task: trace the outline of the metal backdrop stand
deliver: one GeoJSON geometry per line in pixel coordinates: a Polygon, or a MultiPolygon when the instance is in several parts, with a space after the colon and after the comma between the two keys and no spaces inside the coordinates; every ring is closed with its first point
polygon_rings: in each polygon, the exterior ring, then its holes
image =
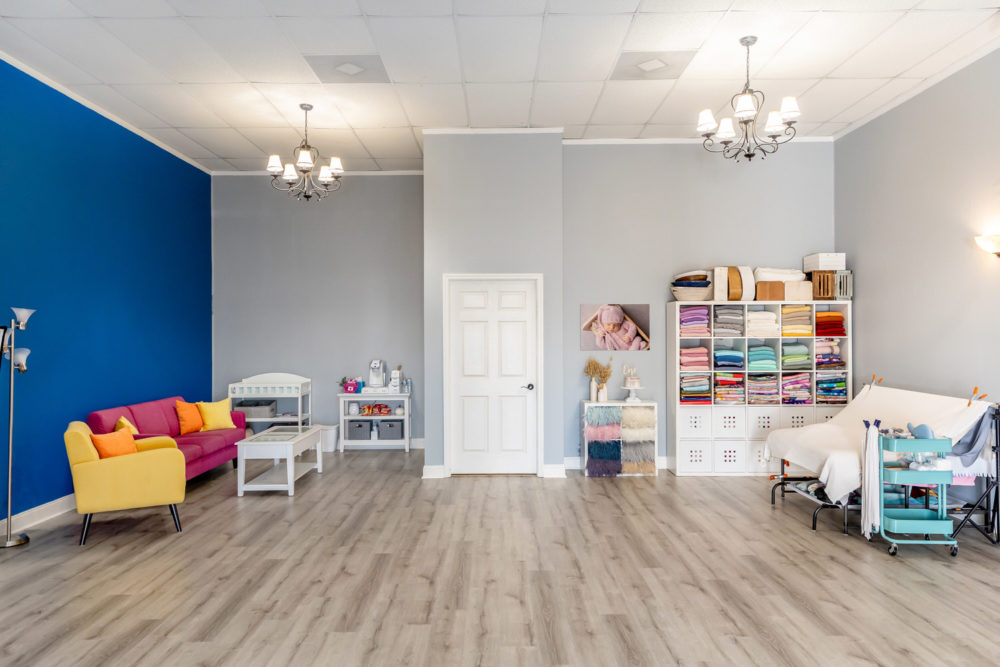
{"type": "Polygon", "coordinates": [[[968,525],[976,529],[990,542],[995,545],[1000,544],[1000,411],[995,404],[991,409],[993,425],[993,440],[992,448],[994,455],[994,464],[993,479],[987,478],[986,489],[970,508],[961,510],[964,516],[952,534],[954,538],[968,525]],[[984,515],[984,525],[977,524],[972,517],[973,513],[981,510],[984,515]]]}

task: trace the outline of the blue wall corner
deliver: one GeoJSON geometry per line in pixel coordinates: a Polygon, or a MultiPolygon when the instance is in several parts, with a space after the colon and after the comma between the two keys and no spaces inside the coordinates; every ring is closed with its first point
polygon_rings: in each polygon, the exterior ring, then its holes
{"type": "MultiPolygon", "coordinates": [[[[211,400],[211,187],[210,176],[0,60],[0,239],[0,322],[9,323],[9,306],[37,308],[25,331],[17,333],[17,346],[31,348],[27,373],[15,376],[14,463],[13,509],[16,514],[73,492],[62,435],[70,420],[83,420],[93,410],[181,394],[189,400],[211,400]]],[[[0,459],[6,457],[8,360],[0,365],[0,459]]],[[[0,488],[6,489],[6,465],[0,465],[0,488]]],[[[6,514],[6,498],[1,497],[0,512],[6,514]]]]}

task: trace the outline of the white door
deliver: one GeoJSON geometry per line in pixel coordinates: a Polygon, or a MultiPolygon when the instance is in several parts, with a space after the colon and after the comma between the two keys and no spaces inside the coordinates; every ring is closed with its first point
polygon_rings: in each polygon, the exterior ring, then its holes
{"type": "Polygon", "coordinates": [[[445,351],[445,372],[448,378],[446,400],[449,406],[445,425],[451,457],[450,470],[451,474],[506,474],[538,472],[538,329],[538,283],[532,279],[448,279],[448,347],[445,351]]]}

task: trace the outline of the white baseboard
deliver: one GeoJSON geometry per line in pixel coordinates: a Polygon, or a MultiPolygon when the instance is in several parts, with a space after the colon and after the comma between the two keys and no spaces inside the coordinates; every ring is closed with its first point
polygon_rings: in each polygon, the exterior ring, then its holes
{"type": "Polygon", "coordinates": [[[450,476],[443,465],[424,465],[422,479],[442,479],[450,476]]]}
{"type": "MultiPolygon", "coordinates": [[[[14,515],[12,519],[12,530],[16,533],[62,514],[76,510],[75,495],[70,494],[14,515]]],[[[0,520],[0,531],[6,533],[6,518],[0,520]]]]}
{"type": "Polygon", "coordinates": [[[661,470],[668,469],[673,469],[675,460],[675,457],[669,456],[656,456],[656,467],[661,470]]]}
{"type": "Polygon", "coordinates": [[[425,438],[412,438],[410,445],[411,449],[421,449],[421,450],[425,449],[425,438]]]}
{"type": "Polygon", "coordinates": [[[564,468],[567,470],[582,470],[582,457],[579,456],[575,457],[564,457],[564,468]]]}
{"type": "Polygon", "coordinates": [[[566,478],[566,468],[565,464],[543,464],[542,475],[543,478],[566,478]]]}

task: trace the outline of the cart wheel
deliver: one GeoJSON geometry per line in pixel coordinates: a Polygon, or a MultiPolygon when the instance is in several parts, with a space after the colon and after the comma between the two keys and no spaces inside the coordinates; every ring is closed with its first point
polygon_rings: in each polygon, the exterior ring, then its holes
{"type": "Polygon", "coordinates": [[[898,548],[896,544],[893,544],[888,547],[888,551],[889,555],[893,556],[897,556],[898,548]]]}
{"type": "Polygon", "coordinates": [[[930,540],[930,535],[925,533],[924,538],[925,541],[930,540]]]}
{"type": "Polygon", "coordinates": [[[957,545],[955,545],[950,547],[950,555],[953,557],[957,557],[959,549],[957,545]]]}

